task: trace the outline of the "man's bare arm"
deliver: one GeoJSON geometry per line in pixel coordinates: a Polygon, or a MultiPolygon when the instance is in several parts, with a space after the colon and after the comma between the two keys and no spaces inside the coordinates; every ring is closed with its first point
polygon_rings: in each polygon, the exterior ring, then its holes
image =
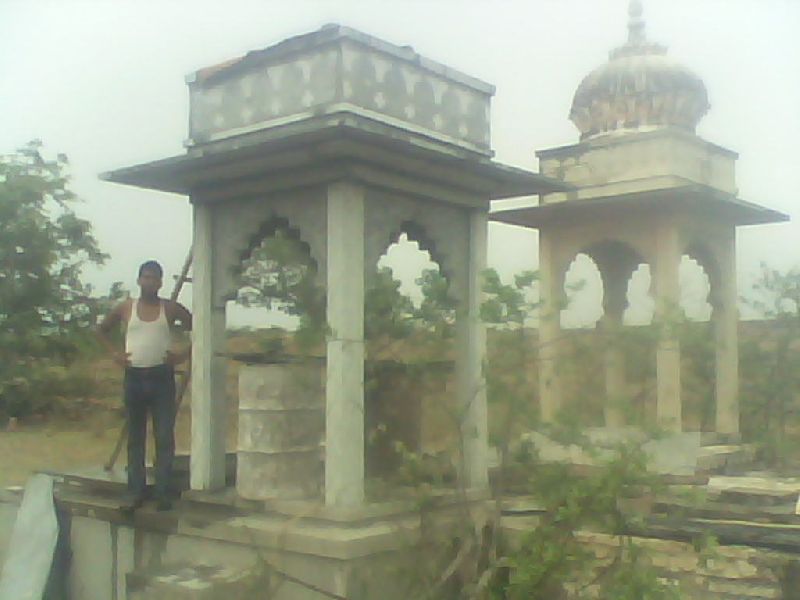
{"type": "Polygon", "coordinates": [[[114,307],[110,313],[109,312],[97,328],[97,337],[114,361],[121,366],[127,366],[129,362],[127,354],[115,345],[110,336],[111,331],[122,323],[125,309],[125,303],[121,303],[114,307]]]}

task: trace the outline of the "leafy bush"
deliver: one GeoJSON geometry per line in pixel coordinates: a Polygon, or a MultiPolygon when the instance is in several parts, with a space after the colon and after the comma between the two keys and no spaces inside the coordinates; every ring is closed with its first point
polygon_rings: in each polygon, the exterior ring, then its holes
{"type": "Polygon", "coordinates": [[[72,207],[78,198],[68,189],[67,158],[60,154],[54,161],[43,157],[40,142],[33,142],[14,153],[0,157],[0,408],[11,416],[22,416],[34,412],[46,412],[51,399],[67,390],[75,383],[70,377],[52,370],[69,366],[91,343],[90,329],[95,323],[99,309],[98,300],[91,298],[92,288],[81,281],[81,269],[87,263],[102,264],[107,257],[98,248],[89,222],[77,216],[72,207]]]}

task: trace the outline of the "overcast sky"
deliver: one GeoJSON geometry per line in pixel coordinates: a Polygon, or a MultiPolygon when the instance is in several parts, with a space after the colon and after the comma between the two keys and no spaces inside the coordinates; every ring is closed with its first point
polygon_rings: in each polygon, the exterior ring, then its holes
{"type": "MultiPolygon", "coordinates": [[[[79,212],[92,221],[100,246],[112,256],[104,269],[88,271],[88,279],[104,292],[113,280],[134,287],[136,265],[148,258],[161,259],[170,275],[178,270],[190,245],[190,212],[187,198],[100,182],[96,177],[103,171],[182,153],[188,120],[188,95],[183,76],[191,72],[333,22],[345,24],[399,45],[410,45],[425,56],[496,85],[492,109],[492,143],[499,161],[536,170],[535,150],[577,142],[577,131],[567,117],[574,91],[583,77],[626,39],[627,0],[425,1],[306,2],[174,1],[0,0],[0,152],[8,152],[34,138],[42,139],[48,152],[66,152],[72,163],[73,189],[86,200],[79,212]]],[[[701,137],[739,152],[737,175],[741,198],[789,213],[793,223],[740,229],[738,258],[742,293],[762,260],[781,270],[800,264],[800,200],[797,193],[800,170],[800,0],[644,0],[648,39],[668,45],[670,55],[693,69],[706,83],[712,108],[697,129],[701,137]]],[[[492,224],[489,241],[490,264],[506,275],[537,266],[535,233],[492,224]]]]}

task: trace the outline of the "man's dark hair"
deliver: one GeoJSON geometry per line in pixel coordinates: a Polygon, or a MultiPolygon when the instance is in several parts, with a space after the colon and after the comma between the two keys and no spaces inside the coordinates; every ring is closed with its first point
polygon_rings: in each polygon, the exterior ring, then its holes
{"type": "Polygon", "coordinates": [[[138,273],[138,276],[141,277],[144,271],[149,271],[153,272],[158,275],[159,278],[163,278],[163,268],[157,261],[153,260],[148,260],[140,265],[138,273]]]}

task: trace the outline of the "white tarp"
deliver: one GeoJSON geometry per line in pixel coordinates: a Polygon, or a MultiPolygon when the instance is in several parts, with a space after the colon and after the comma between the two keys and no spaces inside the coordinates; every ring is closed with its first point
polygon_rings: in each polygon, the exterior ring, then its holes
{"type": "Polygon", "coordinates": [[[9,544],[5,563],[0,574],[0,600],[41,600],[47,584],[58,536],[58,526],[53,497],[53,479],[47,475],[37,474],[28,480],[9,544]]]}

